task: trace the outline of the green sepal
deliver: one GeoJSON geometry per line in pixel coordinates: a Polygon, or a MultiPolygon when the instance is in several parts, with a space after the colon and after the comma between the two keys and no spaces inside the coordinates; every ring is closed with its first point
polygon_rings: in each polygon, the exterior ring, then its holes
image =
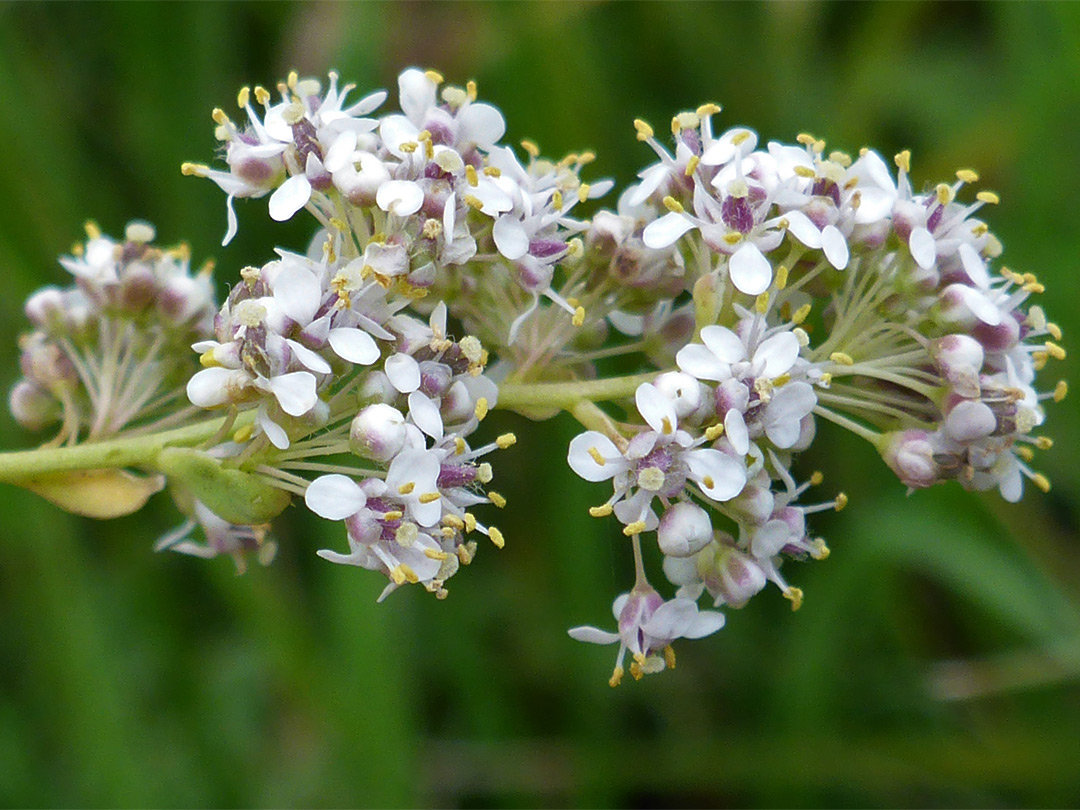
{"type": "Polygon", "coordinates": [[[213,512],[226,521],[240,525],[251,525],[269,522],[290,504],[292,497],[290,493],[267,484],[256,475],[242,470],[223,468],[220,460],[204,452],[190,448],[164,448],[157,457],[155,466],[177,483],[181,485],[213,512]]]}

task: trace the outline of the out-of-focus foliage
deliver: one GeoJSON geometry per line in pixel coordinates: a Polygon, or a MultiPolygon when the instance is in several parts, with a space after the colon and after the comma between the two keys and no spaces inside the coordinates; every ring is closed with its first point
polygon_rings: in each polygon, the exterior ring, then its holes
{"type": "MultiPolygon", "coordinates": [[[[273,566],[235,578],[231,562],[151,555],[152,541],[179,519],[165,497],[135,517],[104,523],[69,516],[25,491],[0,491],[0,793],[2,805],[712,805],[1076,805],[1080,800],[1080,563],[1076,407],[1067,399],[1047,420],[1057,445],[1039,461],[1056,486],[1048,497],[1033,489],[1017,507],[950,487],[906,496],[872,451],[829,429],[801,464],[852,496],[844,514],[815,520],[834,548],[829,562],[790,571],[808,601],[795,616],[780,597],[756,599],[716,637],[681,648],[677,671],[609,690],[610,655],[566,638],[572,623],[605,623],[611,597],[631,584],[622,536],[585,513],[603,495],[572,476],[562,460],[574,427],[563,419],[531,427],[501,415],[490,430],[515,429],[521,441],[497,460],[498,484],[512,502],[502,520],[508,548],[482,554],[445,603],[410,588],[375,606],[379,582],[316,559],[315,548],[340,545],[338,529],[293,509],[277,527],[282,553],[273,566]]],[[[267,261],[273,244],[301,247],[307,237],[300,216],[284,227],[266,221],[265,202],[239,202],[240,237],[222,250],[225,211],[217,188],[179,174],[182,160],[209,160],[213,151],[211,107],[228,107],[241,84],[271,84],[292,68],[316,76],[333,67],[362,88],[393,87],[398,70],[412,64],[438,68],[453,82],[476,78],[482,96],[503,108],[513,139],[531,137],[549,154],[595,148],[600,168],[625,183],[652,158],[634,139],[633,117],[664,123],[674,112],[710,100],[725,104],[719,126],[741,122],[785,141],[807,130],[838,148],[912,149],[915,182],[934,182],[970,165],[1003,200],[988,216],[1012,269],[1035,272],[1048,289],[1043,305],[1065,328],[1068,349],[1079,310],[1076,134],[1080,116],[1080,6],[1051,4],[299,4],[126,4],[0,6],[0,238],[0,383],[14,381],[22,302],[31,289],[64,277],[54,258],[78,238],[87,216],[116,234],[131,217],[151,219],[163,241],[190,240],[196,261],[214,255],[222,285],[246,265],[267,261]]],[[[5,417],[0,438],[7,449],[34,442],[5,417]]]]}

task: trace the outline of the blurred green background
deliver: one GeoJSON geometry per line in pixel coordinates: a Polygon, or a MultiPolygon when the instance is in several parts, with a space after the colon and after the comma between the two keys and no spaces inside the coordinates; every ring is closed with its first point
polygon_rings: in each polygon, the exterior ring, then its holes
{"type": "MultiPolygon", "coordinates": [[[[853,500],[846,512],[813,520],[834,551],[828,562],[784,569],[808,594],[798,615],[773,590],[754,600],[714,638],[680,646],[678,670],[609,689],[613,650],[574,644],[564,629],[578,623],[610,624],[609,601],[632,583],[628,549],[613,522],[589,521],[585,509],[606,493],[573,478],[562,459],[575,426],[561,419],[533,427],[501,414],[490,431],[515,429],[521,441],[497,460],[496,482],[512,504],[499,518],[509,543],[500,554],[486,547],[442,602],[409,588],[377,607],[378,576],[321,562],[314,549],[344,546],[340,531],[292,508],[275,526],[282,550],[274,565],[235,578],[232,563],[151,554],[152,541],[180,519],[164,495],[137,516],[104,524],[67,515],[24,491],[0,490],[0,804],[7,806],[941,806],[1076,806],[1080,801],[1080,580],[1076,396],[1050,409],[1049,432],[1058,444],[1038,461],[1055,485],[1046,497],[1031,487],[1020,506],[946,487],[907,496],[870,449],[825,425],[798,470],[824,469],[828,492],[843,487],[853,500]]],[[[1077,134],[1080,121],[1080,6],[1049,4],[514,4],[8,4],[0,6],[0,350],[3,388],[15,379],[22,301],[36,286],[65,279],[54,258],[78,239],[87,216],[115,235],[131,217],[150,219],[164,242],[189,239],[197,262],[213,255],[224,283],[245,264],[267,261],[272,245],[304,246],[306,223],[270,224],[263,201],[239,204],[240,236],[223,250],[224,197],[210,182],[180,177],[180,162],[213,157],[211,107],[230,107],[241,84],[272,84],[291,68],[316,76],[333,67],[362,88],[396,89],[395,74],[408,65],[439,68],[452,83],[476,78],[482,97],[505,110],[511,141],[533,137],[547,154],[595,148],[598,171],[628,182],[651,154],[633,139],[634,116],[663,127],[674,112],[710,100],[725,104],[719,125],[750,124],[767,140],[811,131],[837,148],[913,149],[915,182],[935,183],[963,165],[976,168],[1004,201],[988,216],[1012,269],[1035,272],[1046,285],[1045,309],[1070,332],[1080,309],[1077,134]]],[[[0,443],[10,449],[39,441],[0,418],[0,443]]],[[[1073,358],[1046,371],[1044,389],[1075,366],[1073,358]]]]}

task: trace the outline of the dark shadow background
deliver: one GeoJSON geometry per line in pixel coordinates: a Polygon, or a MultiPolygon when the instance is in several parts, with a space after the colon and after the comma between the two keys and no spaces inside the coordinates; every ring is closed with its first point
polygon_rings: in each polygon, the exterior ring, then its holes
{"type": "MultiPolygon", "coordinates": [[[[1076,406],[1050,406],[1049,430],[1058,444],[1038,462],[1056,486],[1047,497],[1031,489],[1020,506],[950,487],[907,496],[869,448],[825,425],[799,470],[820,469],[853,500],[846,512],[813,521],[834,551],[825,564],[792,567],[789,577],[808,592],[805,608],[793,616],[775,591],[757,598],[712,639],[680,646],[677,671],[610,690],[611,650],[573,644],[564,633],[571,624],[609,622],[609,601],[631,583],[629,554],[615,526],[586,517],[604,489],[575,480],[563,461],[574,426],[562,418],[535,427],[501,414],[490,431],[516,430],[520,444],[497,459],[497,482],[512,504],[500,521],[509,543],[503,552],[485,548],[443,603],[410,589],[376,607],[379,577],[322,563],[313,550],[343,544],[337,530],[291,508],[275,526],[283,550],[273,566],[235,578],[231,562],[152,555],[150,545],[179,519],[165,495],[138,515],[106,524],[74,518],[19,490],[0,491],[0,804],[7,806],[972,806],[1076,806],[1080,801],[1080,568],[1076,406]]],[[[407,65],[437,67],[454,84],[475,77],[482,97],[504,109],[511,141],[532,137],[548,155],[595,148],[598,170],[626,183],[652,158],[634,138],[633,117],[647,118],[662,132],[671,114],[710,100],[725,104],[718,126],[749,124],[768,140],[810,131],[837,148],[913,149],[915,182],[930,184],[970,165],[1003,200],[989,216],[1010,268],[1037,273],[1048,289],[1043,305],[1069,332],[1080,306],[1077,129],[1080,118],[1080,6],[1055,4],[823,3],[71,4],[0,6],[0,385],[14,381],[22,302],[36,286],[65,280],[55,258],[80,237],[87,216],[117,235],[130,217],[153,220],[162,241],[190,240],[196,261],[216,257],[219,283],[270,257],[272,245],[305,245],[307,223],[271,224],[262,201],[239,203],[240,235],[223,250],[224,196],[209,182],[180,177],[180,163],[213,156],[211,107],[230,107],[241,84],[272,84],[292,68],[317,76],[333,66],[362,89],[396,89],[396,74],[407,65]]],[[[10,449],[35,443],[8,418],[0,418],[0,442],[10,449]]],[[[1072,358],[1046,371],[1044,389],[1075,366],[1072,358]]]]}

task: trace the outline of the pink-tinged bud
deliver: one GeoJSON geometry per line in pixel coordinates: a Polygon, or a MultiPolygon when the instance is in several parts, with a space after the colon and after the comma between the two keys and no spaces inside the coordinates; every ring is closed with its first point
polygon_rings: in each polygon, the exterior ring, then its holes
{"type": "Polygon", "coordinates": [[[768,583],[764,569],[752,557],[732,546],[721,545],[713,561],[712,568],[705,580],[710,593],[733,608],[741,608],[768,583]]]}
{"type": "Polygon", "coordinates": [[[769,520],[774,508],[774,496],[769,488],[748,484],[737,497],[727,502],[726,506],[733,511],[739,519],[753,525],[762,525],[769,520]]]}
{"type": "Polygon", "coordinates": [[[51,331],[59,327],[64,322],[64,295],[58,287],[45,287],[32,294],[25,303],[24,309],[26,316],[34,326],[51,331]]]}
{"type": "Polygon", "coordinates": [[[361,410],[353,420],[350,429],[350,449],[359,456],[381,462],[388,462],[400,451],[406,439],[405,417],[395,408],[385,403],[376,403],[361,410]]]}
{"type": "Polygon", "coordinates": [[[940,470],[935,460],[933,446],[930,440],[931,433],[921,430],[906,430],[889,434],[887,443],[881,453],[886,463],[906,486],[914,488],[927,488],[942,480],[940,470]]]}
{"type": "Polygon", "coordinates": [[[467,421],[474,416],[476,404],[469,392],[467,386],[460,380],[456,380],[449,388],[441,398],[440,405],[440,413],[443,419],[444,425],[452,425],[467,421]]]}
{"type": "Polygon", "coordinates": [[[1020,339],[1020,325],[1014,316],[1015,313],[1006,314],[999,324],[993,326],[980,322],[973,328],[972,333],[975,337],[987,351],[994,353],[1006,352],[1016,346],[1020,339]]]}
{"type": "Polygon", "coordinates": [[[430,398],[437,398],[442,396],[448,388],[452,380],[452,370],[443,363],[432,361],[421,361],[419,367],[421,380],[419,390],[430,398]]]}
{"type": "Polygon", "coordinates": [[[123,311],[135,313],[144,309],[154,300],[156,293],[157,281],[152,267],[144,263],[140,262],[131,264],[124,268],[115,302],[123,311]]]}
{"type": "Polygon", "coordinates": [[[686,557],[696,553],[706,546],[712,540],[712,527],[708,512],[695,504],[685,501],[674,504],[663,513],[658,528],[658,543],[663,554],[678,557],[686,557]]]}
{"type": "Polygon", "coordinates": [[[30,381],[20,380],[12,389],[9,396],[10,411],[17,422],[25,428],[32,430],[39,430],[60,419],[62,412],[60,403],[45,390],[30,381]]]}
{"type": "Polygon", "coordinates": [[[984,359],[983,347],[977,340],[965,334],[951,334],[930,343],[930,353],[942,374],[958,395],[968,398],[975,398],[979,396],[981,388],[979,378],[984,359]]]}
{"type": "Polygon", "coordinates": [[[962,400],[950,409],[944,421],[944,431],[949,438],[959,442],[971,442],[991,435],[997,428],[997,421],[992,409],[986,403],[976,400],[962,400]]]}
{"type": "Polygon", "coordinates": [[[385,373],[381,371],[372,371],[367,375],[358,392],[358,397],[361,401],[387,403],[396,400],[400,393],[394,387],[385,373]]]}
{"type": "Polygon", "coordinates": [[[873,223],[859,224],[855,226],[848,240],[853,253],[863,249],[869,251],[879,248],[885,243],[890,231],[889,222],[886,218],[873,223]]]}

